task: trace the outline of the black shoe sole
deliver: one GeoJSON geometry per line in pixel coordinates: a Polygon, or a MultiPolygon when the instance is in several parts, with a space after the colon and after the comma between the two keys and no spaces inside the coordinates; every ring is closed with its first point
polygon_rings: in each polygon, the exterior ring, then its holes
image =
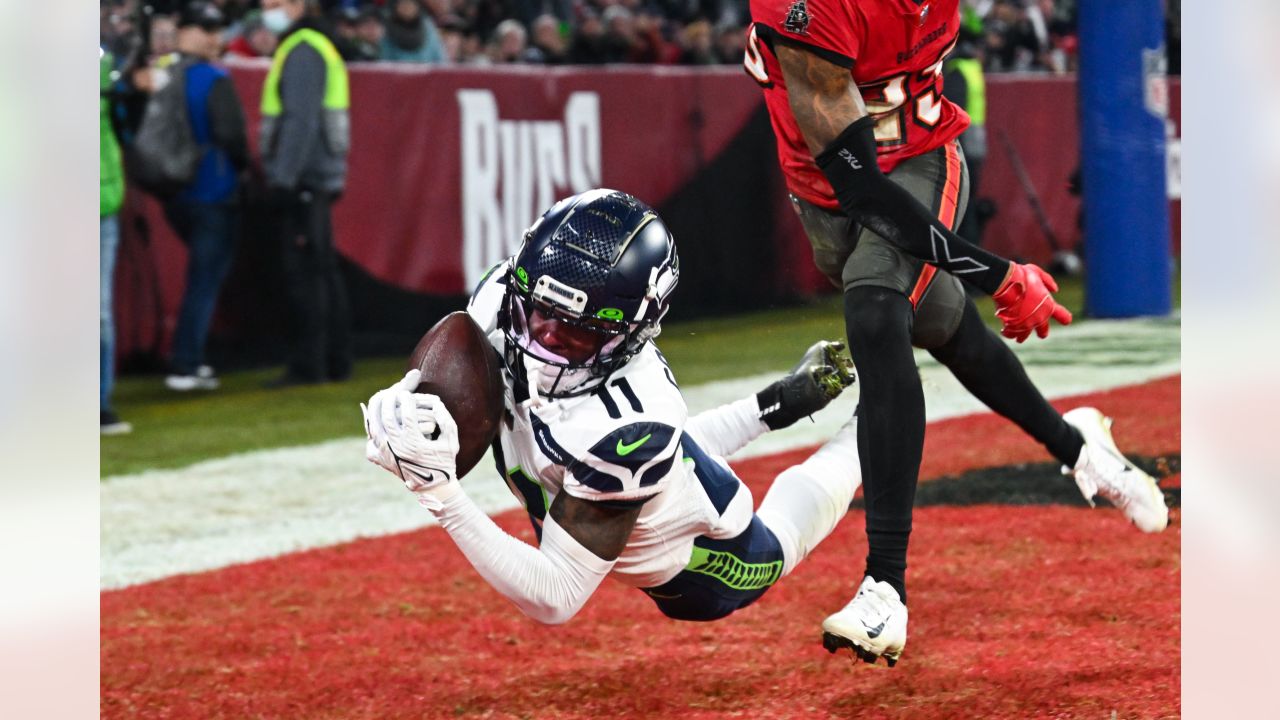
{"type": "Polygon", "coordinates": [[[883,657],[890,668],[894,667],[897,663],[897,659],[876,655],[860,647],[848,639],[828,632],[823,632],[823,646],[829,653],[834,654],[844,648],[850,649],[857,658],[868,664],[875,664],[878,658],[883,657]]]}

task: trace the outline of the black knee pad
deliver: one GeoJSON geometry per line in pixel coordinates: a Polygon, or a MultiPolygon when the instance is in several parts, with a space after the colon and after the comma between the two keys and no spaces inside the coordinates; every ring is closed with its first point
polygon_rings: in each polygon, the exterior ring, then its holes
{"type": "Polygon", "coordinates": [[[845,293],[845,323],[851,350],[865,348],[873,351],[878,347],[894,343],[910,343],[914,320],[910,300],[904,295],[894,290],[872,285],[860,285],[848,289],[845,293]]]}

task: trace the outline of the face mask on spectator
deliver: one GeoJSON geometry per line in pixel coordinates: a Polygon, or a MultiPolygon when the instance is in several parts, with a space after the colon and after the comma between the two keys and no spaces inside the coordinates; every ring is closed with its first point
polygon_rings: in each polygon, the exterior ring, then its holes
{"type": "Polygon", "coordinates": [[[266,10],[262,14],[262,23],[264,27],[273,33],[278,35],[284,32],[290,26],[290,20],[284,8],[275,8],[266,10]]]}

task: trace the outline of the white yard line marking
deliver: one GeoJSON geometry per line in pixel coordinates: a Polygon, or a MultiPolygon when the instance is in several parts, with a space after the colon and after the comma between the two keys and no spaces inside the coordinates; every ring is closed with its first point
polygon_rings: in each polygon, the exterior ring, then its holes
{"type": "MultiPolygon", "coordinates": [[[[101,588],[111,589],[354,540],[412,530],[435,522],[395,480],[364,460],[362,439],[352,438],[299,447],[243,453],[175,470],[160,470],[109,478],[101,486],[101,588]]],[[[1042,391],[1050,398],[1100,391],[1172,375],[1180,371],[1180,326],[1174,321],[1094,321],[1070,328],[1055,328],[1047,341],[1032,340],[1015,348],[1042,391]]],[[[817,417],[759,439],[734,459],[771,454],[823,442],[850,416],[856,404],[857,385],[817,417]]],[[[926,353],[916,353],[926,393],[928,421],[986,410],[926,353]]],[[[692,413],[754,393],[777,377],[770,373],[684,389],[692,413]]],[[[463,482],[484,511],[494,514],[520,506],[487,458],[463,482]]]]}

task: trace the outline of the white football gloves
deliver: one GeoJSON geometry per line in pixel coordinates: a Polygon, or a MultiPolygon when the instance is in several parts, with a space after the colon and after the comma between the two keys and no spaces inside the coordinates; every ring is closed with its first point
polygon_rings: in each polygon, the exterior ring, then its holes
{"type": "Polygon", "coordinates": [[[458,429],[454,420],[438,396],[413,392],[420,380],[420,370],[415,369],[408,371],[402,380],[372,396],[367,405],[361,404],[367,437],[366,456],[368,460],[400,477],[407,488],[418,496],[420,504],[431,508],[448,493],[442,492],[457,485],[456,458],[459,451],[458,429]]]}

